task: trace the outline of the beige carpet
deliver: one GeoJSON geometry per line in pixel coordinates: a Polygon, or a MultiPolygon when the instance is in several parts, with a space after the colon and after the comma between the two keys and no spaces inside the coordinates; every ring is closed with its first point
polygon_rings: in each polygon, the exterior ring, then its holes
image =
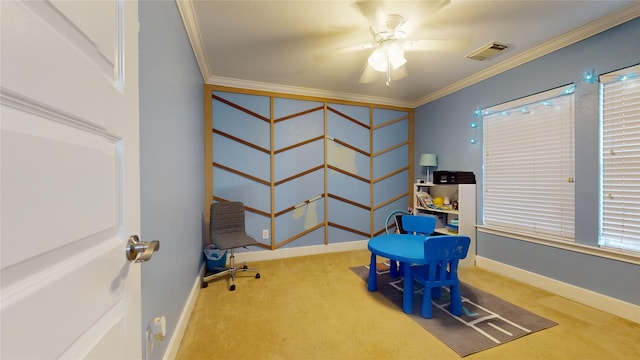
{"type": "MultiPolygon", "coordinates": [[[[220,279],[201,290],[177,356],[180,360],[203,359],[346,359],[460,359],[459,355],[423,329],[381,294],[368,292],[365,282],[352,274],[350,267],[369,263],[369,252],[365,250],[258,262],[248,265],[260,267],[261,279],[254,279],[252,275],[238,279],[236,292],[227,291],[228,282],[220,279]]],[[[492,359],[640,359],[640,325],[480,269],[461,269],[460,277],[465,282],[558,323],[558,325],[497,347],[466,356],[465,360],[492,359]]]]}
{"type": "MultiPolygon", "coordinates": [[[[522,337],[556,325],[556,323],[467,284],[461,282],[460,286],[461,290],[463,311],[461,316],[454,316],[448,312],[449,298],[448,288],[443,288],[440,299],[432,299],[433,318],[427,319],[420,316],[423,288],[420,284],[414,283],[413,313],[407,315],[461,356],[465,356],[500,345],[504,344],[522,337]]],[[[392,278],[389,274],[388,263],[378,265],[377,275],[378,291],[395,304],[400,312],[402,311],[403,295],[404,286],[402,277],[392,278]]],[[[366,282],[369,276],[369,266],[364,266],[350,268],[355,274],[366,282]]]]}

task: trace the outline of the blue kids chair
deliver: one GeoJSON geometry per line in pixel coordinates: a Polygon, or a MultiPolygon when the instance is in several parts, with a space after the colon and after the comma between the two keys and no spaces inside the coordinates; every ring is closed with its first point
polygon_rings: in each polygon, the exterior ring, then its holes
{"type": "Polygon", "coordinates": [[[423,285],[424,289],[421,311],[421,316],[425,318],[432,318],[432,307],[431,298],[439,299],[441,295],[441,286],[448,286],[450,290],[450,304],[449,309],[450,313],[459,316],[462,314],[462,304],[459,281],[457,272],[459,260],[466,258],[470,243],[470,238],[466,236],[442,235],[426,237],[424,243],[425,264],[411,266],[411,272],[413,280],[423,285]]]}

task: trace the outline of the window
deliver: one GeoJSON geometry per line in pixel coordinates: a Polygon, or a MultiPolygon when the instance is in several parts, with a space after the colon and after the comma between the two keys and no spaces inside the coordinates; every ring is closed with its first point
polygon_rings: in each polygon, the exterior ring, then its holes
{"type": "Polygon", "coordinates": [[[601,75],[601,151],[602,178],[599,245],[603,246],[635,251],[640,251],[640,64],[612,73],[601,75]]]}
{"type": "Polygon", "coordinates": [[[574,237],[574,104],[573,85],[555,89],[483,110],[483,163],[484,169],[483,214],[485,226],[510,232],[540,238],[562,241],[573,241],[574,237]]]}

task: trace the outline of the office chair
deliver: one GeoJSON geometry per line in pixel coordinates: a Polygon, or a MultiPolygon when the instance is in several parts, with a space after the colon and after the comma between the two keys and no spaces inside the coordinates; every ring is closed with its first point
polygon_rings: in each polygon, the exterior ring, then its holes
{"type": "Polygon", "coordinates": [[[259,280],[260,276],[258,269],[248,268],[245,262],[238,264],[235,263],[235,249],[257,244],[256,240],[246,234],[245,227],[245,210],[242,202],[216,202],[211,204],[210,211],[210,240],[218,249],[225,250],[229,250],[230,259],[229,266],[216,273],[204,277],[203,282],[203,287],[207,287],[209,281],[228,275],[231,275],[231,284],[229,290],[233,292],[236,288],[235,282],[236,272],[256,272],[255,278],[259,280]]]}
{"type": "Polygon", "coordinates": [[[424,288],[421,311],[421,316],[425,318],[432,318],[432,298],[439,299],[441,295],[441,286],[448,286],[450,295],[449,310],[451,314],[459,316],[462,315],[462,304],[459,280],[457,274],[459,260],[466,258],[470,243],[470,238],[466,236],[442,235],[427,237],[424,242],[425,264],[411,266],[411,273],[413,280],[423,285],[424,288]]]}

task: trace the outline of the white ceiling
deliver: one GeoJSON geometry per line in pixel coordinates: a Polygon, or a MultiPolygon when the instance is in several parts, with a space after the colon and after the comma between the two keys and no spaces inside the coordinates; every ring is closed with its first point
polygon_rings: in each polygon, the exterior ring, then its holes
{"type": "Polygon", "coordinates": [[[205,81],[210,84],[414,107],[435,99],[627,21],[640,15],[640,1],[597,0],[533,1],[494,1],[444,0],[444,7],[432,14],[424,10],[428,2],[410,1],[385,1],[363,6],[380,5],[386,14],[397,13],[422,25],[409,33],[409,39],[467,39],[469,45],[462,51],[431,51],[407,52],[406,77],[391,82],[390,86],[385,86],[385,74],[379,73],[379,79],[371,83],[360,83],[359,79],[372,49],[338,54],[336,50],[373,41],[368,21],[353,1],[228,1],[176,0],[205,81]],[[511,47],[491,60],[481,62],[468,59],[465,55],[491,41],[507,44],[511,47]]]}

